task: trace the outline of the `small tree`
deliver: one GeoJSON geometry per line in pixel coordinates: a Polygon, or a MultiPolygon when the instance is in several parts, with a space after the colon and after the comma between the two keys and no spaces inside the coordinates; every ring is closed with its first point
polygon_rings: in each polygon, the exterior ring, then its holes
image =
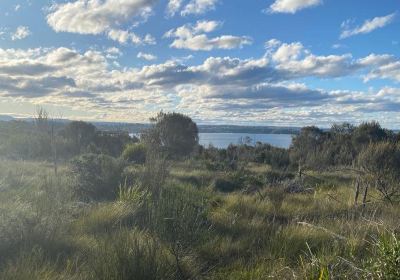
{"type": "Polygon", "coordinates": [[[380,142],[378,143],[370,143],[365,149],[361,151],[358,157],[357,163],[359,167],[364,173],[364,180],[366,184],[373,186],[383,195],[384,199],[391,201],[400,195],[400,144],[389,142],[380,142]]]}
{"type": "Polygon", "coordinates": [[[177,113],[165,113],[161,112],[155,117],[150,120],[155,124],[145,135],[146,141],[151,143],[151,146],[157,146],[161,151],[166,152],[169,157],[178,158],[190,155],[198,144],[199,139],[198,134],[198,129],[196,124],[190,117],[177,113]]]}
{"type": "Polygon", "coordinates": [[[86,149],[89,144],[93,141],[96,135],[96,127],[92,124],[81,121],[73,121],[66,126],[61,133],[66,139],[70,142],[73,154],[79,154],[82,150],[86,149]]]}
{"type": "Polygon", "coordinates": [[[300,178],[304,167],[316,167],[316,157],[318,157],[321,147],[326,138],[326,133],[320,129],[314,126],[302,128],[300,134],[293,137],[292,143],[290,149],[290,158],[292,162],[298,164],[299,174],[300,178]]]}

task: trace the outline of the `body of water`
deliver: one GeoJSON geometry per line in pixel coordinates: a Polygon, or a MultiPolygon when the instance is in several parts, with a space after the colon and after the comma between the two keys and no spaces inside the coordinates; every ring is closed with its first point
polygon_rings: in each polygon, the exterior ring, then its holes
{"type": "Polygon", "coordinates": [[[292,135],[288,134],[257,134],[235,133],[199,133],[199,140],[200,144],[206,147],[210,144],[218,148],[227,148],[231,144],[237,144],[242,143],[248,136],[251,140],[251,144],[255,144],[256,142],[260,142],[270,144],[277,147],[285,148],[289,148],[292,140],[292,135]]]}

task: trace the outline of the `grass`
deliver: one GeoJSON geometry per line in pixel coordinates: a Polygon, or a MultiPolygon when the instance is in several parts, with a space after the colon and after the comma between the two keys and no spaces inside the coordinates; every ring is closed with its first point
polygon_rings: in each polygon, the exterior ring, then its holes
{"type": "MultiPolygon", "coordinates": [[[[74,181],[69,178],[68,166],[60,166],[57,176],[49,164],[37,162],[0,161],[0,279],[217,279],[398,279],[399,241],[398,205],[387,204],[378,199],[378,194],[372,189],[367,207],[354,206],[354,191],[350,174],[335,171],[321,173],[309,172],[303,183],[313,191],[300,193],[287,193],[278,185],[264,184],[256,190],[244,186],[232,192],[223,193],[213,188],[213,181],[226,175],[235,178],[236,174],[209,171],[202,163],[194,161],[173,164],[166,181],[159,189],[158,197],[154,198],[140,181],[145,174],[143,168],[133,165],[124,170],[129,176],[117,191],[114,200],[82,202],[72,193],[74,181]]],[[[245,177],[242,181],[249,185],[254,177],[258,182],[271,170],[269,166],[252,164],[242,171],[245,177]]]]}

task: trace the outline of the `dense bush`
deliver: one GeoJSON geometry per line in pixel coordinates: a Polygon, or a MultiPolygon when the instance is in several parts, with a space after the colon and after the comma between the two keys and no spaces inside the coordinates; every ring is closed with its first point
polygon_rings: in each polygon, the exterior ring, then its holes
{"type": "Polygon", "coordinates": [[[348,166],[353,165],[359,153],[369,144],[387,141],[391,142],[395,142],[396,138],[393,132],[384,129],[376,122],[367,122],[356,126],[346,123],[333,125],[330,130],[323,130],[316,127],[306,127],[301,130],[300,134],[294,137],[290,149],[290,160],[293,165],[297,165],[303,168],[320,169],[325,169],[334,166],[348,166]]]}
{"type": "Polygon", "coordinates": [[[290,164],[290,160],[289,153],[287,149],[280,148],[272,146],[273,145],[257,143],[255,147],[254,148],[254,161],[257,162],[261,163],[265,163],[271,166],[272,168],[277,169],[284,169],[288,168],[290,164]]]}
{"type": "Polygon", "coordinates": [[[117,188],[123,179],[121,175],[124,167],[122,162],[119,160],[109,156],[100,154],[84,154],[72,160],[70,164],[71,174],[76,181],[74,190],[76,195],[85,200],[109,199],[115,197],[117,188]]]}
{"type": "Polygon", "coordinates": [[[145,144],[141,143],[136,143],[138,144],[128,144],[125,148],[122,154],[123,159],[130,162],[134,163],[141,164],[145,163],[146,159],[146,154],[147,150],[145,144]]]}
{"type": "Polygon", "coordinates": [[[246,144],[236,145],[231,144],[225,149],[218,149],[212,146],[202,149],[199,155],[204,161],[209,170],[219,170],[230,171],[239,169],[242,166],[250,162],[263,163],[267,164],[276,169],[287,169],[290,164],[289,151],[286,149],[278,148],[268,144],[256,143],[255,147],[246,144]]]}
{"type": "Polygon", "coordinates": [[[128,133],[122,132],[124,133],[109,133],[101,131],[97,133],[93,143],[94,147],[97,151],[97,153],[101,153],[109,155],[115,157],[119,157],[127,145],[132,144],[138,142],[138,139],[134,137],[130,137],[128,133]]]}

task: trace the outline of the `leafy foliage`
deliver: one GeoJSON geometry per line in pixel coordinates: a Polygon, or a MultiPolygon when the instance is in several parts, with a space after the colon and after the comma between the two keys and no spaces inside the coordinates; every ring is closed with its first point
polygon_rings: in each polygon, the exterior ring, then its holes
{"type": "Polygon", "coordinates": [[[136,144],[128,144],[125,148],[122,154],[122,157],[126,160],[133,163],[141,164],[145,163],[146,159],[147,148],[146,147],[144,143],[138,143],[136,144]]]}
{"type": "Polygon", "coordinates": [[[106,155],[90,154],[84,154],[71,161],[71,174],[76,181],[74,190],[76,194],[79,197],[85,200],[110,199],[115,197],[116,191],[122,180],[121,176],[123,169],[123,162],[106,155]]]}
{"type": "Polygon", "coordinates": [[[194,123],[190,117],[177,113],[165,113],[161,112],[153,119],[151,119],[154,125],[145,135],[148,143],[151,143],[152,147],[156,146],[167,153],[169,157],[175,158],[184,157],[190,155],[198,144],[199,139],[198,136],[198,129],[196,123],[194,123]]]}

